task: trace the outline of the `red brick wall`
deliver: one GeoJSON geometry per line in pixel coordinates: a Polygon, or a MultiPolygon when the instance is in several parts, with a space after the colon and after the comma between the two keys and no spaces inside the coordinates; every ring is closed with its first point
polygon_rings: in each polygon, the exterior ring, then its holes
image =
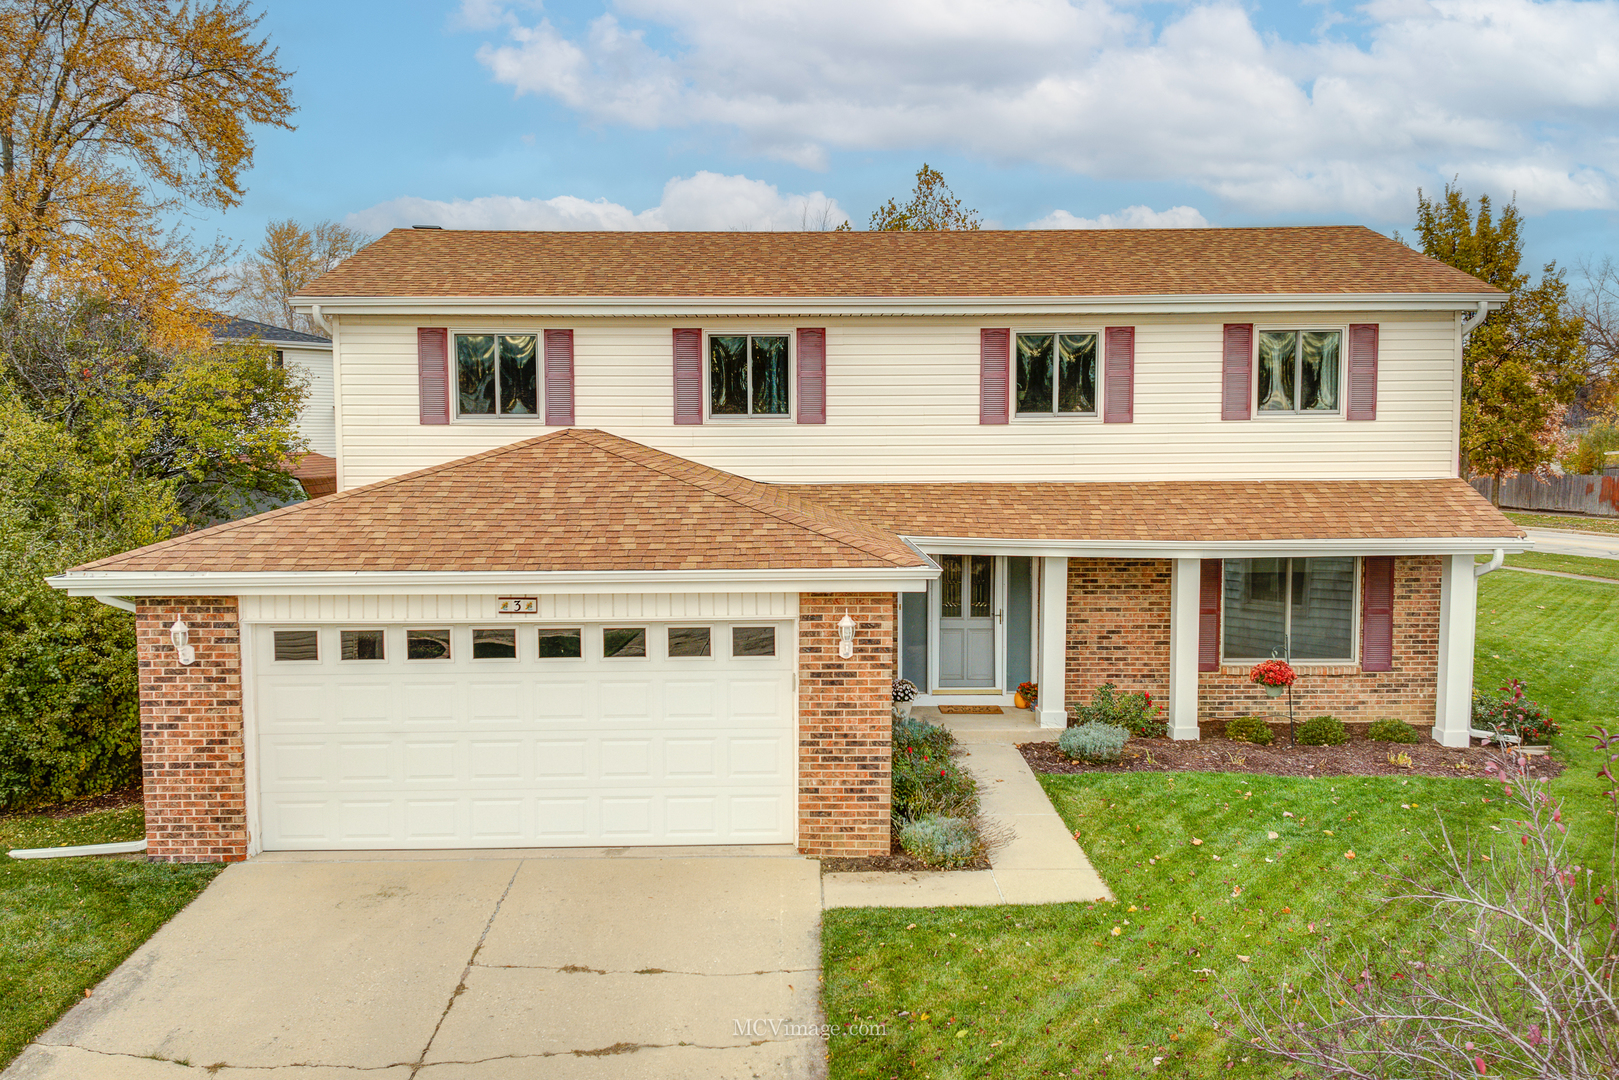
{"type": "Polygon", "coordinates": [[[897,596],[887,593],[805,593],[800,596],[799,637],[799,849],[806,854],[847,856],[886,855],[890,849],[891,680],[895,662],[897,596]],[[838,656],[838,623],[846,613],[857,623],[854,658],[845,660],[838,656]]]}
{"type": "Polygon", "coordinates": [[[137,631],[144,794],[149,860],[172,862],[238,861],[246,858],[247,842],[240,647],[237,603],[235,597],[142,599],[138,602],[137,631]],[[192,666],[179,665],[168,631],[177,619],[186,623],[197,660],[192,666]]]}
{"type": "MultiPolygon", "coordinates": [[[[1363,674],[1357,666],[1323,666],[1295,665],[1301,674],[1293,689],[1293,711],[1298,721],[1329,713],[1349,723],[1392,717],[1429,729],[1433,724],[1436,701],[1442,559],[1437,556],[1397,557],[1394,570],[1393,671],[1363,674]]],[[[1287,710],[1287,697],[1272,699],[1248,681],[1248,664],[1199,675],[1199,717],[1203,723],[1287,710]]]]}
{"type": "Polygon", "coordinates": [[[1171,575],[1172,561],[1093,558],[1070,558],[1068,573],[1066,704],[1086,702],[1096,687],[1110,681],[1124,692],[1147,691],[1160,698],[1169,689],[1171,575]]]}
{"type": "MultiPolygon", "coordinates": [[[[1069,559],[1067,702],[1087,701],[1094,687],[1111,680],[1123,691],[1145,690],[1157,696],[1168,694],[1171,562],[1165,560],[1069,559]]],[[[1436,698],[1441,562],[1438,556],[1396,558],[1393,623],[1394,671],[1362,674],[1357,666],[1298,666],[1302,675],[1294,690],[1294,712],[1298,720],[1329,713],[1351,723],[1393,716],[1425,728],[1432,725],[1436,698]]],[[[1286,709],[1286,698],[1275,701],[1247,680],[1248,664],[1199,674],[1199,721],[1203,724],[1286,709]]]]}

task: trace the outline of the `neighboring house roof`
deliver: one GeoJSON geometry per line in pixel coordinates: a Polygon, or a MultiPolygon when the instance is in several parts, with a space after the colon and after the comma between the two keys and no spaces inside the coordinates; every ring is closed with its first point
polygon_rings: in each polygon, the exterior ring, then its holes
{"type": "Polygon", "coordinates": [[[590,297],[687,298],[1110,297],[1214,295],[1435,294],[1499,297],[1505,294],[1479,280],[1360,225],[1292,228],[878,232],[676,232],[654,233],[395,229],[300,291],[297,301],[350,298],[590,297]]]}
{"type": "Polygon", "coordinates": [[[1492,539],[1526,535],[1462,479],[1121,482],[820,484],[785,486],[786,490],[819,504],[911,536],[1027,540],[1203,543],[1451,538],[1492,539]]]}
{"type": "Polygon", "coordinates": [[[288,472],[299,481],[310,500],[331,495],[336,492],[337,466],[335,458],[315,452],[310,452],[301,456],[288,472]]]}
{"type": "Polygon", "coordinates": [[[73,569],[77,571],[230,572],[488,572],[829,569],[927,567],[926,560],[894,535],[781,491],[598,431],[569,428],[443,465],[176,538],[73,569]]]}
{"type": "Polygon", "coordinates": [[[251,320],[221,314],[209,326],[213,339],[220,341],[260,340],[264,342],[292,345],[303,344],[321,346],[331,346],[331,339],[317,335],[275,326],[251,320]]]}

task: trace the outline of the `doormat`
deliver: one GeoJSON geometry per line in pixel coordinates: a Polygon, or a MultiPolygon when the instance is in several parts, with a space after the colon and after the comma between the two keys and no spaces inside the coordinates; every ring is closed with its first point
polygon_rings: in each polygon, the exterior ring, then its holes
{"type": "Polygon", "coordinates": [[[987,705],[958,705],[944,704],[937,707],[941,714],[1002,714],[1003,710],[1001,706],[987,705]]]}

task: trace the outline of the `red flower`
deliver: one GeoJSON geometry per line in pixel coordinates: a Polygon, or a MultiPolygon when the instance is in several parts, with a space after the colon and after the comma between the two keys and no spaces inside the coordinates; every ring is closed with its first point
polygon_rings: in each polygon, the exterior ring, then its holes
{"type": "Polygon", "coordinates": [[[1283,660],[1273,659],[1264,661],[1251,668],[1250,681],[1259,685],[1287,687],[1297,679],[1296,671],[1283,660]]]}

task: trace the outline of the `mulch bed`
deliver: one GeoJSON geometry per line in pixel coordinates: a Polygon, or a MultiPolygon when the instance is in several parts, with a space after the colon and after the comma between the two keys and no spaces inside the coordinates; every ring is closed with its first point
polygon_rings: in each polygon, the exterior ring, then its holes
{"type": "MultiPolygon", "coordinates": [[[[821,857],[820,862],[823,873],[863,872],[949,872],[936,867],[929,866],[921,860],[906,854],[900,844],[898,830],[894,829],[891,834],[891,852],[886,856],[850,857],[821,857]]],[[[953,870],[987,870],[991,868],[990,860],[982,855],[978,860],[966,866],[949,868],[953,870]]]]}
{"type": "MultiPolygon", "coordinates": [[[[1355,738],[1343,746],[1288,746],[1283,739],[1267,747],[1227,739],[1206,737],[1198,740],[1132,739],[1125,745],[1123,761],[1108,765],[1069,760],[1053,742],[1032,742],[1018,746],[1031,769],[1038,773],[1210,771],[1292,776],[1329,776],[1362,775],[1376,776],[1483,777],[1486,762],[1497,759],[1500,749],[1493,747],[1446,748],[1426,739],[1416,744],[1399,744],[1355,738]],[[1388,756],[1406,753],[1413,763],[1407,767],[1388,762],[1388,756]]],[[[1546,756],[1528,755],[1530,776],[1552,778],[1564,768],[1546,756]]]]}
{"type": "Polygon", "coordinates": [[[0,813],[0,817],[41,816],[53,819],[65,819],[88,813],[140,805],[142,801],[142,788],[138,786],[117,791],[57,804],[14,812],[0,813]]]}

